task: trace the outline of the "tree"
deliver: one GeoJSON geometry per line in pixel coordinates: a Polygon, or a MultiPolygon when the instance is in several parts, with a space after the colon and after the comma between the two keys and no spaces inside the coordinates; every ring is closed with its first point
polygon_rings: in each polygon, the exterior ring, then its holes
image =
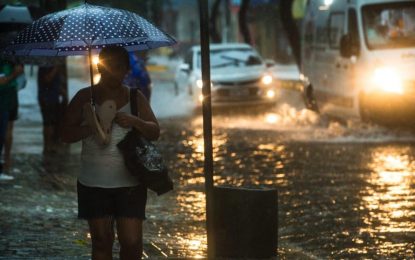
{"type": "MultiPolygon", "coordinates": [[[[67,0],[39,0],[39,6],[43,7],[44,8],[43,12],[49,13],[56,12],[63,10],[67,8],[67,0]]],[[[62,68],[63,74],[62,76],[64,81],[63,86],[65,92],[68,93],[68,81],[67,66],[66,62],[62,65],[64,67],[62,68]]],[[[66,107],[68,101],[68,97],[66,96],[65,100],[63,105],[66,107]]]]}
{"type": "Polygon", "coordinates": [[[58,11],[66,9],[67,5],[67,0],[39,0],[39,6],[43,7],[45,11],[45,12],[49,13],[58,11]]]}
{"type": "Polygon", "coordinates": [[[281,1],[280,6],[280,13],[282,24],[285,30],[295,58],[296,62],[300,69],[301,65],[300,42],[300,37],[299,30],[293,16],[292,8],[293,0],[284,0],[286,1],[281,1]]]}
{"type": "Polygon", "coordinates": [[[238,20],[239,24],[239,28],[245,43],[250,44],[252,44],[251,36],[247,22],[247,13],[249,8],[250,0],[242,0],[239,12],[238,20]]]}

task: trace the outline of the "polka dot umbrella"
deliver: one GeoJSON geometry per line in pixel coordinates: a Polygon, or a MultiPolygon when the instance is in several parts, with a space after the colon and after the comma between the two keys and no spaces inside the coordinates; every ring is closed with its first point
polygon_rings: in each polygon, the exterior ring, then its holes
{"type": "Polygon", "coordinates": [[[122,46],[128,51],[146,50],[175,44],[177,42],[173,38],[156,27],[145,19],[134,13],[124,10],[93,5],[86,3],[77,7],[54,13],[49,14],[37,20],[17,35],[17,37],[3,50],[2,55],[6,57],[51,56],[90,55],[91,85],[93,84],[92,75],[91,53],[98,53],[104,46],[115,45],[122,46]]]}

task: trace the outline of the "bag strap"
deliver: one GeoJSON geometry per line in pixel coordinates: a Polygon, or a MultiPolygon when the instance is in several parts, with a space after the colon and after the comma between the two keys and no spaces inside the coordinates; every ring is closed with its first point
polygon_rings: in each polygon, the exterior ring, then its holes
{"type": "Polygon", "coordinates": [[[131,114],[138,116],[137,105],[137,88],[130,88],[130,104],[131,114]]]}

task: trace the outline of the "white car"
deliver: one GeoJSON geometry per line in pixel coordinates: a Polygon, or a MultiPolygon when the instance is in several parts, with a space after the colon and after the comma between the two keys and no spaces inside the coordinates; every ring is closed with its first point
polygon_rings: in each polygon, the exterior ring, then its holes
{"type": "MultiPolygon", "coordinates": [[[[275,104],[276,95],[276,83],[269,68],[273,63],[264,61],[256,51],[250,45],[239,43],[227,43],[225,44],[210,44],[210,50],[211,84],[211,98],[213,106],[227,106],[250,105],[275,104]]],[[[201,46],[194,46],[189,51],[185,57],[183,63],[179,65],[175,77],[176,89],[185,90],[192,96],[196,105],[201,105],[203,100],[202,89],[203,83],[201,77],[201,46]]]]}

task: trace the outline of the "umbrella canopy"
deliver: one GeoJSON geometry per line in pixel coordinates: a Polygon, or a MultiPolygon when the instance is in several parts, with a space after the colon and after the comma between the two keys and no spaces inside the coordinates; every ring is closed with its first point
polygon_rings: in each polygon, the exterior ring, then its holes
{"type": "Polygon", "coordinates": [[[93,5],[87,3],[80,6],[70,9],[50,14],[43,17],[33,23],[19,34],[11,44],[6,47],[4,52],[6,55],[29,56],[58,56],[81,55],[88,54],[89,50],[93,52],[97,52],[104,47],[110,45],[116,45],[124,47],[129,51],[146,50],[176,44],[175,40],[143,18],[134,13],[124,10],[93,5]]]}
{"type": "Polygon", "coordinates": [[[27,6],[19,5],[2,5],[0,8],[0,48],[4,47],[12,41],[16,36],[18,31],[20,31],[29,25],[33,20],[30,11],[27,6]]]}

